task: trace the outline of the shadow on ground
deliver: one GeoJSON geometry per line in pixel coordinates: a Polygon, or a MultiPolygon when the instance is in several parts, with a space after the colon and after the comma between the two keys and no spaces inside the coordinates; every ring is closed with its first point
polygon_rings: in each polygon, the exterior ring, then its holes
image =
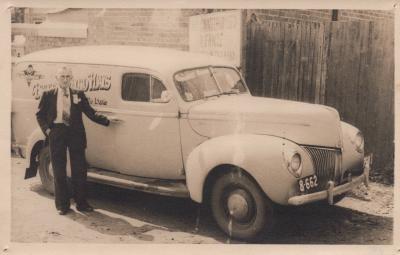
{"type": "MultiPolygon", "coordinates": [[[[124,219],[111,217],[98,211],[87,214],[72,212],[68,217],[82,224],[88,228],[109,235],[129,235],[141,240],[151,241],[155,238],[147,232],[154,230],[173,232],[184,232],[209,237],[220,242],[241,243],[227,239],[226,235],[220,231],[214,222],[209,211],[200,207],[195,203],[188,199],[165,197],[96,184],[89,184],[89,201],[96,208],[141,221],[146,223],[139,227],[133,226],[124,219]]],[[[376,216],[338,206],[326,206],[310,205],[301,207],[280,209],[277,213],[277,219],[273,232],[258,239],[257,243],[274,244],[392,244],[393,221],[391,217],[376,216]]],[[[31,187],[31,190],[46,198],[53,199],[39,184],[31,187]]]]}

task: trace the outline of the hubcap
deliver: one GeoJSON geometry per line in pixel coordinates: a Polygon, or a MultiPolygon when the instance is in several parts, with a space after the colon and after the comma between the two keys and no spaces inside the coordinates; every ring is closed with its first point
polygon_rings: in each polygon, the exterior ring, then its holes
{"type": "Polygon", "coordinates": [[[249,212],[249,205],[246,199],[242,194],[238,193],[232,193],[228,198],[227,204],[229,212],[230,215],[237,220],[242,220],[246,218],[249,212]]]}

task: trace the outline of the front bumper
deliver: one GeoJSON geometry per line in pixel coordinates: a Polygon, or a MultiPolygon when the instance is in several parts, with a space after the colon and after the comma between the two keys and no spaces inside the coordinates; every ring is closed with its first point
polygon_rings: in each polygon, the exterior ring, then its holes
{"type": "Polygon", "coordinates": [[[333,181],[328,181],[328,188],[329,189],[309,194],[290,197],[287,204],[291,205],[296,205],[296,206],[314,202],[327,199],[329,204],[333,205],[333,197],[344,193],[363,183],[368,187],[369,179],[369,175],[372,157],[371,155],[364,158],[364,169],[363,174],[359,176],[354,178],[349,182],[335,187],[333,181]]]}

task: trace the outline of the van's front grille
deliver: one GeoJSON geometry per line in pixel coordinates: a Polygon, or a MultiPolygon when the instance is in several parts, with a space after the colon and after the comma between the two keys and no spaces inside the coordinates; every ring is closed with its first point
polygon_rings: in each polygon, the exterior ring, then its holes
{"type": "Polygon", "coordinates": [[[312,160],[315,171],[318,178],[318,191],[326,189],[328,181],[332,180],[333,181],[338,181],[335,174],[337,168],[339,163],[340,151],[341,150],[323,148],[308,146],[302,146],[307,151],[310,156],[312,160]]]}

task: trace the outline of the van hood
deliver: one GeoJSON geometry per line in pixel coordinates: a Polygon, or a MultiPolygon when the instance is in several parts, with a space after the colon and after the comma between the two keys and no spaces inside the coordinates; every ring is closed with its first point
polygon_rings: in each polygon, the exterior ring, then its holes
{"type": "Polygon", "coordinates": [[[269,135],[281,137],[292,141],[299,144],[341,148],[341,135],[340,120],[338,112],[333,108],[321,105],[311,104],[292,101],[241,95],[229,95],[209,100],[189,108],[188,115],[189,122],[192,128],[199,134],[208,137],[213,137],[230,134],[239,133],[247,133],[269,135]]]}

